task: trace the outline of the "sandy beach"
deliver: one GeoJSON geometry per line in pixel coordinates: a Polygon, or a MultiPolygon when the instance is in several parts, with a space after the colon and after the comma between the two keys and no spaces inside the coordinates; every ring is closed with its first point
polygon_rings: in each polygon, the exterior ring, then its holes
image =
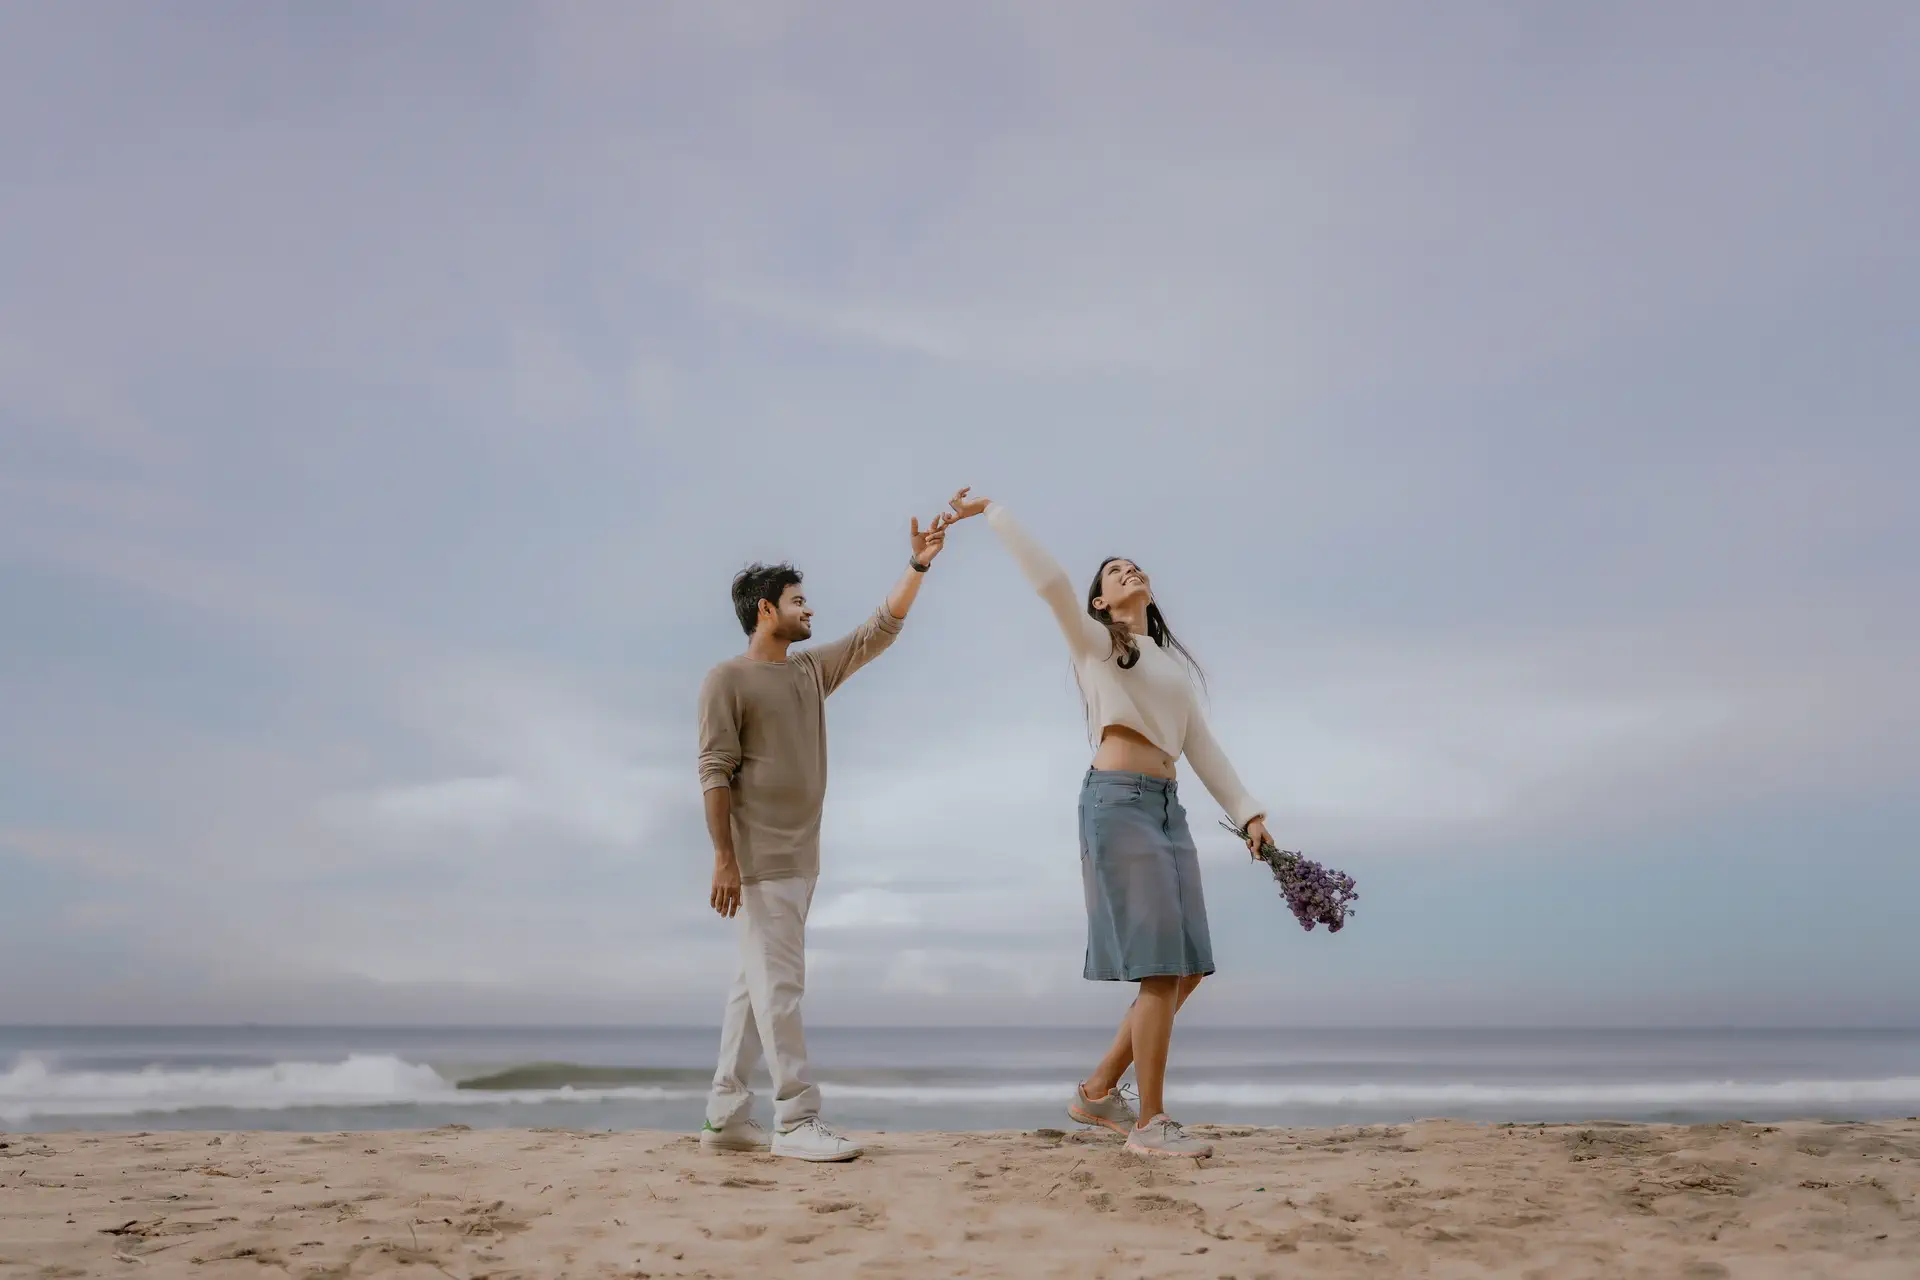
{"type": "Polygon", "coordinates": [[[686,1134],[452,1129],[358,1134],[206,1133],[0,1135],[0,1277],[368,1275],[714,1277],[753,1276],[1258,1277],[1419,1275],[1441,1277],[1913,1277],[1920,1253],[1920,1120],[1865,1124],[1493,1127],[1444,1122],[1349,1130],[1216,1129],[1213,1160],[1144,1163],[1122,1151],[1117,1136],[1077,1132],[872,1134],[868,1156],[845,1166],[811,1166],[760,1155],[708,1155],[686,1134]]]}

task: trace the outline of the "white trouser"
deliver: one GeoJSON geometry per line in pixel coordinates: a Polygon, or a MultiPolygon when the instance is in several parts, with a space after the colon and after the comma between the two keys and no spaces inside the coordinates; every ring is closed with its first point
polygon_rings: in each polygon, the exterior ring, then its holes
{"type": "Polygon", "coordinates": [[[749,1113],[754,1099],[746,1084],[747,1074],[764,1052],[773,1083],[775,1128],[783,1131],[819,1113],[819,1091],[808,1079],[805,1041],[800,1007],[805,985],[805,924],[815,884],[813,877],[787,877],[742,886],[739,915],[740,965],[724,1011],[719,1060],[707,1109],[707,1122],[719,1128],[749,1113]]]}

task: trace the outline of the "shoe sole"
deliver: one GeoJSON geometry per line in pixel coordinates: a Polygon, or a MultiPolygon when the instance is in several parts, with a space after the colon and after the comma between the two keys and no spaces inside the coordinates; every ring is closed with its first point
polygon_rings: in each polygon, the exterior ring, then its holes
{"type": "Polygon", "coordinates": [[[1081,1110],[1076,1104],[1070,1104],[1068,1110],[1069,1117],[1082,1125],[1106,1128],[1113,1132],[1125,1135],[1130,1127],[1120,1122],[1097,1116],[1081,1110]]]}
{"type": "Polygon", "coordinates": [[[784,1151],[774,1148],[772,1154],[782,1158],[795,1159],[812,1163],[834,1163],[851,1161],[863,1154],[863,1150],[858,1148],[844,1153],[821,1154],[784,1151]]]}

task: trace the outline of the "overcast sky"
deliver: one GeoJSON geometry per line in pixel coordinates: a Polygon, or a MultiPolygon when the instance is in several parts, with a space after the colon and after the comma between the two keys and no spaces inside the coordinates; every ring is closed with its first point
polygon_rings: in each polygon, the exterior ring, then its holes
{"type": "MultiPolygon", "coordinates": [[[[727,579],[747,559],[791,557],[805,569],[822,636],[855,626],[903,566],[907,526],[964,483],[1008,503],[1080,580],[1108,553],[1137,557],[1210,677],[1214,728],[1284,842],[1356,874],[1362,913],[1342,935],[1303,934],[1189,780],[1221,973],[1192,1011],[1219,1023],[1920,1023],[1920,504],[1919,8],[1907,3],[1385,4],[234,4],[0,6],[0,1016],[0,1020],[717,1020],[734,943],[707,907],[692,701],[705,668],[740,649],[727,579]]],[[[897,644],[830,703],[833,762],[808,998],[815,1022],[1102,1022],[1126,993],[1084,981],[1074,799],[1089,751],[1058,633],[983,521],[959,527],[897,644]]]]}

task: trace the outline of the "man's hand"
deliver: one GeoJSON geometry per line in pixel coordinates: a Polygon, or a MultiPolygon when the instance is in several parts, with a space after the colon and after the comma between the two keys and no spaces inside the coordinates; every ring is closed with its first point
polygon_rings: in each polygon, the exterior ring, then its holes
{"type": "Polygon", "coordinates": [[[741,898],[741,875],[737,859],[716,859],[709,904],[724,918],[733,918],[739,910],[741,898]]]}
{"type": "Polygon", "coordinates": [[[949,503],[952,512],[951,521],[963,520],[981,514],[990,504],[990,499],[970,497],[970,486],[959,489],[949,503]]]}
{"type": "Polygon", "coordinates": [[[714,870],[709,904],[724,918],[732,918],[739,910],[741,894],[741,872],[733,844],[731,817],[731,787],[717,785],[705,789],[703,799],[706,822],[714,851],[714,870]]]}
{"type": "Polygon", "coordinates": [[[934,518],[926,530],[921,529],[917,516],[911,519],[910,534],[913,559],[920,564],[929,566],[944,546],[945,530],[954,518],[951,514],[943,512],[934,518]]]}

